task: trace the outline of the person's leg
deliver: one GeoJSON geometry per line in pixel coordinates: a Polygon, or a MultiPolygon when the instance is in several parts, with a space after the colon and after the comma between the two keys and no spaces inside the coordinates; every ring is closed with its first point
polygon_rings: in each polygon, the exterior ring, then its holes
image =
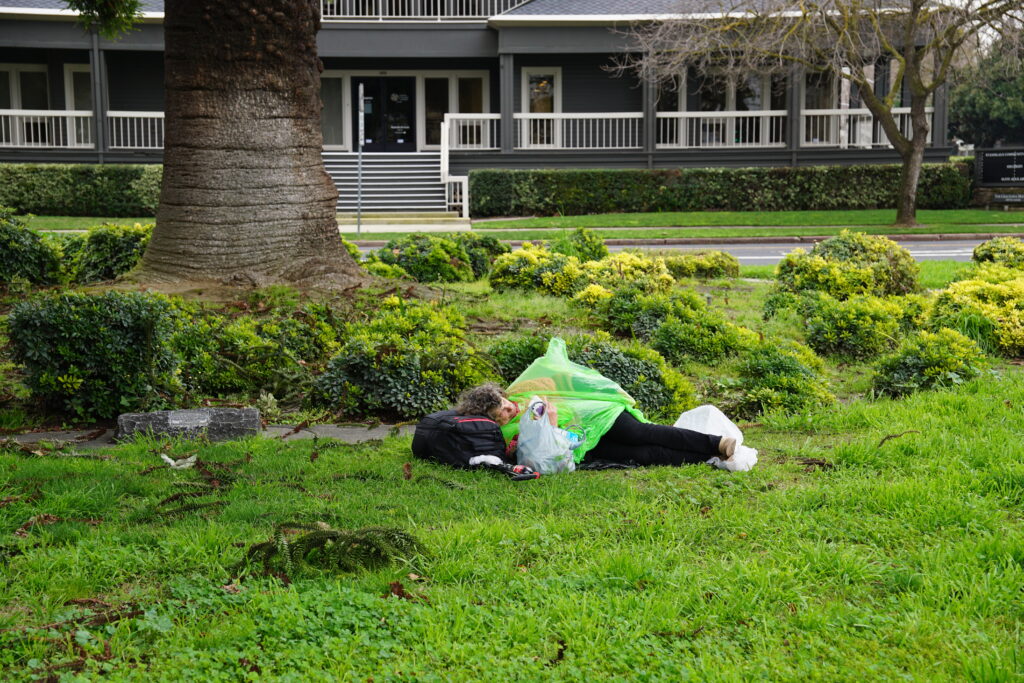
{"type": "Polygon", "coordinates": [[[599,440],[597,445],[586,453],[583,462],[607,461],[626,464],[633,463],[640,466],[679,466],[685,464],[704,463],[712,456],[708,454],[668,448],[662,446],[649,444],[625,443],[613,440],[606,435],[599,440]]]}
{"type": "Polygon", "coordinates": [[[706,454],[705,459],[719,454],[719,443],[722,437],[714,435],[709,435],[686,429],[640,422],[628,412],[623,411],[606,434],[602,437],[601,442],[608,440],[622,444],[652,445],[675,451],[684,451],[696,454],[706,454]]]}

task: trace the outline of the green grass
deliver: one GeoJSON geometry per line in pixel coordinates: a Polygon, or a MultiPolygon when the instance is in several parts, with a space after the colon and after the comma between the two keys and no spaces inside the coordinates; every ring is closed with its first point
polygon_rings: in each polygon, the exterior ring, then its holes
{"type": "Polygon", "coordinates": [[[320,450],[311,462],[312,444],[261,440],[198,447],[201,460],[224,462],[253,457],[233,468],[240,477],[209,498],[222,506],[170,517],[152,514],[161,500],[198,476],[193,470],[140,472],[159,462],[154,442],[116,447],[105,461],[0,454],[0,518],[7,581],[0,585],[0,665],[9,681],[71,671],[63,666],[85,653],[84,677],[120,680],[247,678],[321,680],[747,680],[1011,680],[1024,674],[1019,648],[1024,609],[1024,532],[1020,523],[1024,476],[1020,447],[1024,378],[1014,367],[999,382],[986,378],[950,392],[926,393],[903,401],[859,402],[748,429],[748,442],[761,449],[761,462],[751,473],[732,475],[702,466],[562,475],[517,484],[486,472],[460,472],[413,461],[411,480],[403,477],[403,464],[410,461],[408,437],[320,450]],[[400,525],[424,542],[426,553],[389,568],[336,577],[311,570],[293,572],[291,585],[251,575],[235,581],[230,571],[248,544],[268,538],[275,522],[320,520],[338,527],[400,525]],[[95,598],[138,615],[92,627],[83,621],[103,606],[68,605],[70,599],[95,598]],[[12,533],[35,516],[48,514],[65,520],[30,527],[23,538],[12,533]],[[418,599],[384,598],[394,581],[418,599]]]}
{"type": "MultiPolygon", "coordinates": [[[[1015,234],[1024,233],[1024,227],[1013,225],[937,224],[912,228],[895,228],[891,226],[859,226],[855,225],[811,227],[757,227],[753,228],[699,227],[631,229],[595,228],[594,232],[604,239],[635,239],[652,240],[670,238],[776,237],[809,236],[827,236],[836,235],[846,228],[870,234],[895,235],[971,233],[1000,233],[1015,234]]],[[[558,229],[535,228],[520,230],[508,230],[485,228],[486,234],[502,240],[550,240],[556,234],[558,229]]],[[[397,239],[416,233],[375,233],[364,231],[361,235],[351,232],[342,233],[345,238],[352,241],[381,240],[397,239]]],[[[473,228],[480,230],[481,224],[477,223],[473,228]]]]}
{"type": "Polygon", "coordinates": [[[155,217],[92,217],[70,216],[30,216],[22,217],[32,229],[42,231],[84,230],[107,223],[120,225],[149,224],[155,221],[155,217]]]}
{"type": "MultiPolygon", "coordinates": [[[[880,210],[790,211],[729,211],[621,213],[479,221],[474,224],[477,229],[544,228],[659,227],[723,226],[890,226],[896,219],[896,209],[880,210]]],[[[954,225],[1024,223],[1024,213],[970,209],[955,210],[918,210],[916,219],[923,225],[954,225]]]]}
{"type": "MultiPolygon", "coordinates": [[[[973,266],[970,262],[961,262],[949,260],[938,260],[934,261],[919,261],[921,286],[927,289],[938,289],[943,288],[953,281],[959,278],[973,266]]],[[[775,265],[740,265],[740,276],[745,278],[774,279],[775,265]]]]}

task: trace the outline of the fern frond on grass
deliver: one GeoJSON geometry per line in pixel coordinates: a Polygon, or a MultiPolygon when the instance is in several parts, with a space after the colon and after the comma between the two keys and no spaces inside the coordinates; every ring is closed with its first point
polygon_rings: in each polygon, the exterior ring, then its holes
{"type": "Polygon", "coordinates": [[[322,524],[309,524],[301,523],[277,526],[272,540],[251,545],[239,566],[259,561],[267,572],[281,570],[290,575],[298,565],[304,565],[332,571],[351,572],[361,569],[372,569],[384,566],[395,560],[407,558],[421,550],[421,543],[410,534],[398,528],[374,526],[354,530],[332,529],[322,524]],[[298,536],[288,533],[297,529],[309,532],[298,536]]]}

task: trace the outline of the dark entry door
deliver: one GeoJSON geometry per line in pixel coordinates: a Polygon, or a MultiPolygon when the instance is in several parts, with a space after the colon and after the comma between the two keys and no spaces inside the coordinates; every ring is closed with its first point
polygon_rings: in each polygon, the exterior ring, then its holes
{"type": "Polygon", "coordinates": [[[364,85],[365,109],[365,132],[363,150],[369,152],[416,152],[416,106],[415,97],[416,79],[412,77],[352,77],[353,122],[353,137],[358,143],[358,90],[360,82],[364,85]]]}

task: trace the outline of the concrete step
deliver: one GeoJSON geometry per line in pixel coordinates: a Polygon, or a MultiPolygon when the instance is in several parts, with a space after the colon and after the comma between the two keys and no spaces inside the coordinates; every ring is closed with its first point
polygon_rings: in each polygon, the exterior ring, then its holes
{"type": "MultiPolygon", "coordinates": [[[[461,220],[457,212],[449,211],[443,212],[389,212],[380,216],[390,219],[414,219],[427,218],[435,220],[452,219],[461,220]]],[[[350,219],[355,219],[355,213],[339,213],[337,217],[339,221],[350,219]]],[[[363,221],[370,217],[376,217],[376,214],[363,212],[363,221]]]]}

